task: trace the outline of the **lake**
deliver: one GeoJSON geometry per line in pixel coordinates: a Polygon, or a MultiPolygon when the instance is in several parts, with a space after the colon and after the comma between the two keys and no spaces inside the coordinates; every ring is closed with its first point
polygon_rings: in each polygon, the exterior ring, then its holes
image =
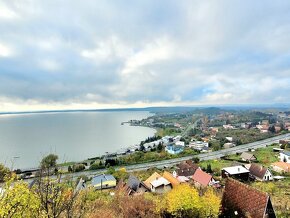
{"type": "Polygon", "coordinates": [[[122,122],[134,119],[142,119],[152,115],[148,112],[132,111],[122,111],[120,112],[71,112],[53,113],[6,115],[0,115],[0,162],[9,167],[20,168],[34,167],[38,165],[42,157],[50,153],[56,153],[59,157],[59,162],[72,161],[81,161],[88,158],[98,156],[108,152],[115,152],[120,149],[132,145],[138,144],[147,137],[153,136],[156,131],[152,128],[131,126],[127,124],[121,125],[122,122]]]}

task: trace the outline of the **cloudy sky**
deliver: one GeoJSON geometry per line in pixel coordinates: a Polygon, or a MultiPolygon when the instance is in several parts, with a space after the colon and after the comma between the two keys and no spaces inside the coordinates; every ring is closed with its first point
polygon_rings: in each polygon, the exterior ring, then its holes
{"type": "Polygon", "coordinates": [[[91,108],[134,107],[165,105],[249,104],[258,103],[290,103],[290,1],[282,1],[212,0],[194,1],[146,0],[142,1],[130,0],[118,1],[62,0],[58,1],[36,0],[10,1],[0,0],[0,111],[10,111],[91,108]]]}

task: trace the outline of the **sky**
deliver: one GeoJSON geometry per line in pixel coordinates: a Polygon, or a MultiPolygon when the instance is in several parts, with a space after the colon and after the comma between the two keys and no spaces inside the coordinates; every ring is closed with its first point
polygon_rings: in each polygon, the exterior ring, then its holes
{"type": "Polygon", "coordinates": [[[11,0],[0,0],[0,111],[20,111],[43,110],[111,108],[189,105],[246,104],[267,104],[290,103],[290,1],[246,0],[204,0],[200,1],[142,0],[103,1],[79,0],[25,0],[21,1],[11,0]]]}

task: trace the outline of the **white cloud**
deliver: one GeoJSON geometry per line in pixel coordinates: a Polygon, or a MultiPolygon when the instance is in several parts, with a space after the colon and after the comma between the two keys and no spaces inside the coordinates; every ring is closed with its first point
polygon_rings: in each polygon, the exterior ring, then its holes
{"type": "Polygon", "coordinates": [[[12,55],[13,54],[12,49],[5,45],[0,43],[0,58],[1,56],[4,57],[8,57],[12,55]]]}
{"type": "Polygon", "coordinates": [[[97,44],[96,48],[92,49],[85,49],[81,51],[81,55],[86,58],[88,58],[97,61],[105,61],[114,58],[124,58],[130,55],[132,52],[131,48],[122,41],[113,35],[111,38],[95,43],[97,44]]]}
{"type": "Polygon", "coordinates": [[[18,16],[16,12],[9,8],[2,2],[2,4],[0,1],[0,22],[3,19],[13,19],[18,18],[18,16]]]}
{"type": "Polygon", "coordinates": [[[141,67],[147,65],[152,64],[159,61],[164,61],[168,60],[173,57],[175,51],[173,42],[172,42],[166,37],[162,37],[156,39],[151,42],[145,44],[141,49],[126,60],[124,69],[122,70],[122,74],[138,73],[141,67]]]}

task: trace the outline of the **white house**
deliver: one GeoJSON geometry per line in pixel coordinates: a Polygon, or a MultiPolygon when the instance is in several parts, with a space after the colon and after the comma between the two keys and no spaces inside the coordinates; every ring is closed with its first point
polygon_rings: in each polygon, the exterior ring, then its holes
{"type": "Polygon", "coordinates": [[[256,180],[263,181],[269,181],[273,180],[273,176],[269,169],[260,165],[256,164],[251,164],[250,169],[249,167],[250,175],[252,175],[256,180]]]}
{"type": "Polygon", "coordinates": [[[290,151],[284,151],[280,152],[280,161],[283,162],[290,163],[290,151]]]}
{"type": "Polygon", "coordinates": [[[180,146],[185,146],[185,142],[181,141],[177,141],[175,144],[175,145],[180,146]]]}
{"type": "Polygon", "coordinates": [[[189,144],[189,147],[191,147],[195,149],[196,150],[201,150],[205,147],[209,147],[209,146],[208,142],[196,141],[192,142],[189,144]]]}

